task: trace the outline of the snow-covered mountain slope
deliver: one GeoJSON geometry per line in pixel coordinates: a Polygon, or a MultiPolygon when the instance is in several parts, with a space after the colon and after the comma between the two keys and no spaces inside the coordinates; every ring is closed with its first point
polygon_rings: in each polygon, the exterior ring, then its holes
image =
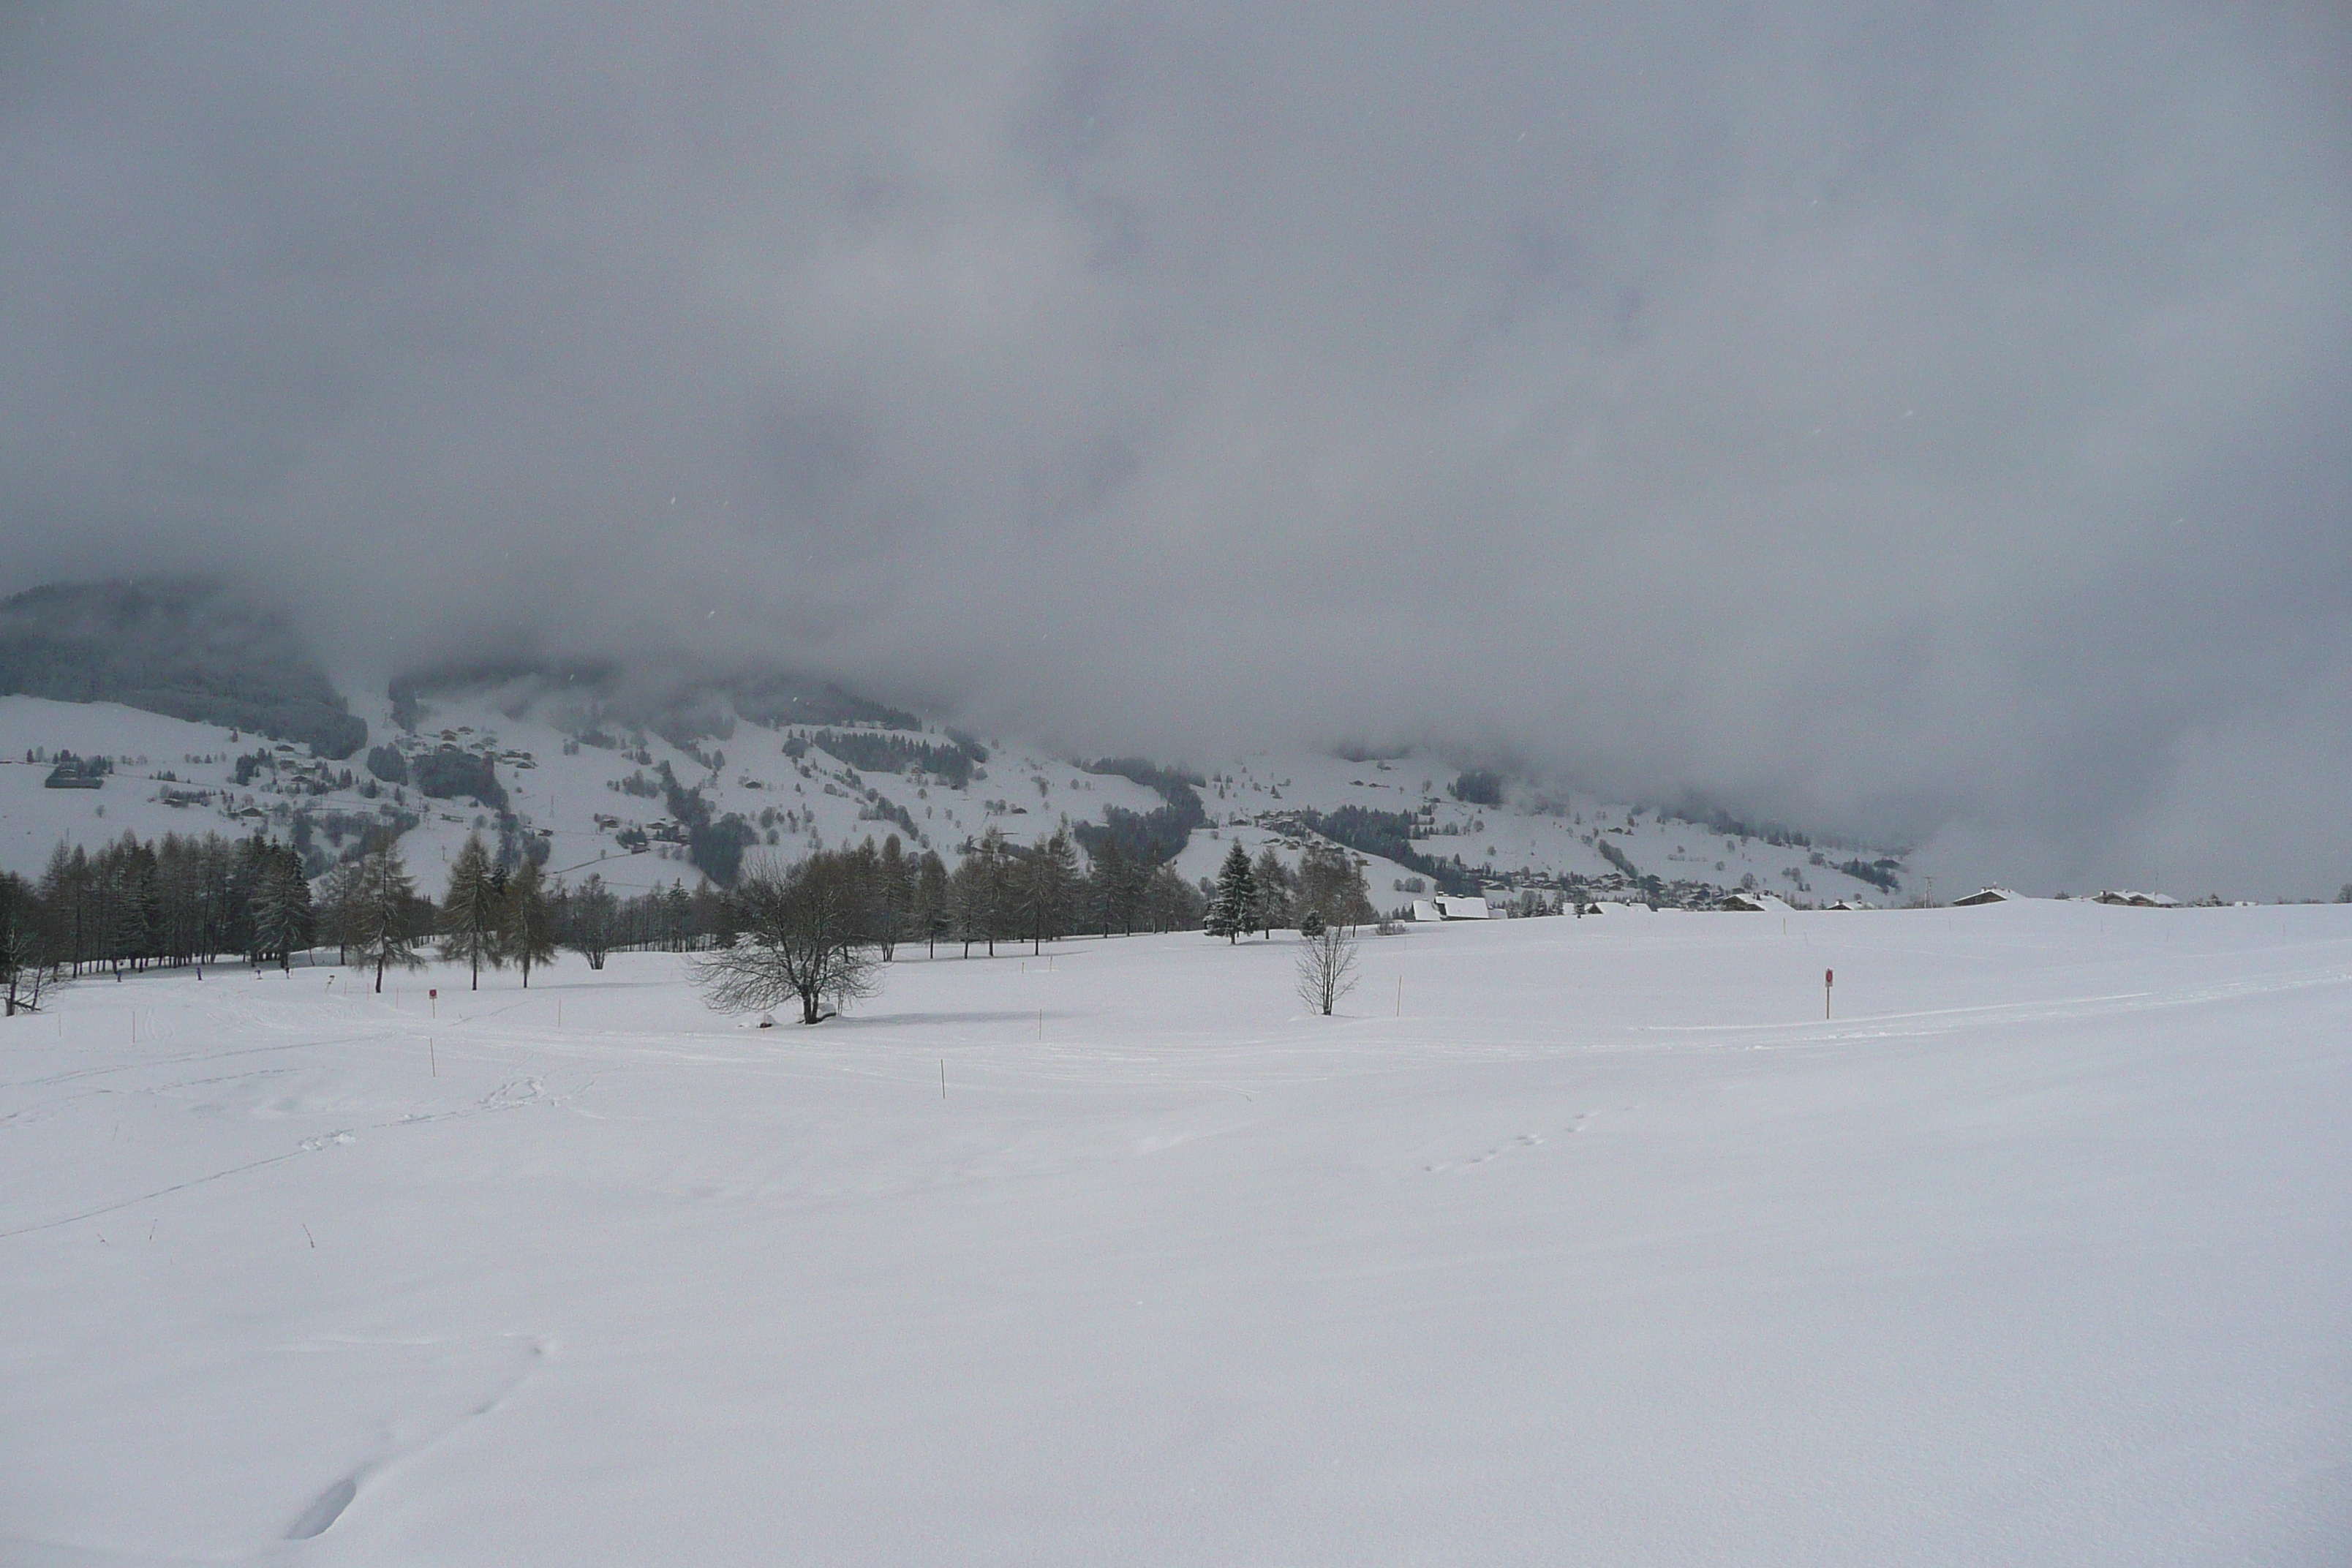
{"type": "Polygon", "coordinates": [[[0,1027],[0,1563],[30,1565],[533,1563],[1697,1563],[1809,1568],[2344,1563],[2352,1536],[2346,1302],[2352,1300],[2352,1174],[2341,1127],[2352,1079],[2352,908],[2140,911],[2029,901],[1922,912],[1527,921],[1365,937],[1362,984],[1334,1018],[1303,1016],[1292,992],[1296,940],[1082,939],[971,962],[902,951],[879,996],[822,1028],[761,1031],[703,1008],[675,954],[621,953],[599,974],[569,956],[531,981],[437,967],[372,994],[332,968],[89,979],[0,1027]],[[1821,1018],[1823,966],[1836,967],[1838,1018],[1821,1018]]]}
{"type": "MultiPolygon", "coordinates": [[[[264,833],[309,851],[314,872],[357,844],[368,826],[400,828],[408,859],[427,889],[470,831],[542,845],[548,870],[573,880],[593,872],[623,893],[699,879],[664,779],[695,794],[712,819],[739,816],[755,840],[749,852],[785,856],[894,833],[950,860],[991,826],[1026,845],[1071,824],[1100,822],[1107,807],[1144,815],[1170,804],[1157,790],[1001,735],[963,742],[942,730],[755,723],[730,712],[702,715],[698,733],[624,723],[576,695],[521,678],[408,697],[354,698],[351,710],[369,725],[372,745],[341,761],[319,758],[308,746],[107,704],[0,697],[0,870],[36,874],[58,844],[175,832],[264,833]],[[985,759],[942,772],[852,765],[857,738],[967,750],[985,759]],[[419,771],[444,752],[488,767],[512,821],[490,799],[426,795],[419,771]],[[43,787],[60,752],[110,760],[113,771],[96,790],[43,787]]],[[[1699,904],[1746,882],[1801,902],[1886,901],[1901,865],[1873,851],[1829,850],[1734,827],[1725,830],[1579,793],[1500,780],[1491,805],[1457,798],[1461,771],[1425,753],[1357,761],[1306,751],[1251,752],[1205,775],[1196,789],[1207,816],[1176,861],[1186,877],[1207,878],[1236,838],[1254,853],[1270,843],[1288,860],[1318,827],[1342,836],[1361,859],[1377,905],[1400,908],[1428,889],[1437,868],[1500,899],[1528,891],[1699,904]],[[1348,807],[1360,814],[1351,833],[1328,819],[1348,807]],[[1836,868],[1843,862],[1866,868],[1870,880],[1836,868]]]]}

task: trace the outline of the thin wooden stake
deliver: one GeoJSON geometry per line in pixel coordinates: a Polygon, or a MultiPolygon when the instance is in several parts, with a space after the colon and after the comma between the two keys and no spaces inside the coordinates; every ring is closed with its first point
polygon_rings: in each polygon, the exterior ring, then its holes
{"type": "Polygon", "coordinates": [[[431,1076],[437,1078],[437,1051],[433,1037],[428,1037],[428,1057],[431,1068],[431,1076]]]}
{"type": "Polygon", "coordinates": [[[1400,973],[1397,982],[1397,988],[1395,1010],[1395,1016],[1401,1019],[1402,1014],[1402,977],[1400,973]]]}
{"type": "Polygon", "coordinates": [[[940,1062],[942,1100],[947,1099],[947,1082],[944,1068],[944,1060],[942,1058],[940,1062]]]}

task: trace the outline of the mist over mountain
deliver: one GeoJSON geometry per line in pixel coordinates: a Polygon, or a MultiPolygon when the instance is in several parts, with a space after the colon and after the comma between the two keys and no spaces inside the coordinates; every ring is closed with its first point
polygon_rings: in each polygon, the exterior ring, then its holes
{"type": "Polygon", "coordinates": [[[0,587],[213,573],[282,605],[338,690],[508,657],[622,670],[625,689],[740,681],[752,671],[1082,753],[1210,763],[1252,743],[1430,743],[1528,774],[1926,847],[1930,859],[2033,886],[2164,880],[2195,891],[2331,892],[2352,870],[2352,47],[2340,7],[1740,5],[1575,9],[882,5],[855,7],[522,10],[245,5],[163,12],[19,5],[0,31],[0,587]]]}
{"type": "Polygon", "coordinates": [[[0,695],[24,695],[75,702],[113,702],[175,718],[222,725],[309,745],[323,757],[346,758],[366,741],[368,731],[277,606],[253,601],[208,578],[47,585],[0,602],[0,695]]]}
{"type": "Polygon", "coordinates": [[[672,656],[552,663],[520,658],[446,662],[395,674],[387,686],[395,724],[414,729],[425,699],[449,694],[479,694],[511,688],[515,698],[536,702],[551,694],[571,704],[572,721],[584,726],[611,723],[653,731],[679,744],[731,735],[739,720],[767,726],[845,724],[912,730],[922,727],[918,716],[865,698],[831,682],[806,679],[758,661],[740,658],[726,663],[672,656]]]}

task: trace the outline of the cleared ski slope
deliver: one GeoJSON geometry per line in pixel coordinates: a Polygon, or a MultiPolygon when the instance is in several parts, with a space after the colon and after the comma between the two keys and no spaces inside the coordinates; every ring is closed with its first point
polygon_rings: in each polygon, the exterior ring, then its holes
{"type": "Polygon", "coordinates": [[[623,955],[601,976],[569,960],[533,985],[414,975],[381,1000],[331,969],[82,983],[0,1037],[0,1563],[2340,1563],[2352,1546],[2352,908],[2149,911],[2035,903],[1928,912],[1525,921],[1368,939],[1347,1017],[1305,1017],[1291,994],[1289,945],[1149,938],[894,965],[880,998],[822,1028],[757,1031],[702,1011],[672,957],[623,955]]]}

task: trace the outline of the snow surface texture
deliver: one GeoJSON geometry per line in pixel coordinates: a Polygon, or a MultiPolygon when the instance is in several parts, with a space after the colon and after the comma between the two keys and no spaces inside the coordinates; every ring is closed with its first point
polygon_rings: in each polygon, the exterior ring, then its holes
{"type": "Polygon", "coordinates": [[[1055,943],[1045,958],[902,960],[863,1013],[813,1029],[759,1030],[702,1011],[673,956],[622,955],[600,976],[568,960],[528,991],[428,972],[379,999],[332,968],[82,982],[0,1032],[0,1563],[688,1563],[2338,1564],[2352,1545],[2352,909],[2137,910],[2021,901],[1974,910],[1503,921],[1365,939],[1362,984],[1330,1020],[1298,1014],[1290,943],[1172,937],[1055,943]]]}

